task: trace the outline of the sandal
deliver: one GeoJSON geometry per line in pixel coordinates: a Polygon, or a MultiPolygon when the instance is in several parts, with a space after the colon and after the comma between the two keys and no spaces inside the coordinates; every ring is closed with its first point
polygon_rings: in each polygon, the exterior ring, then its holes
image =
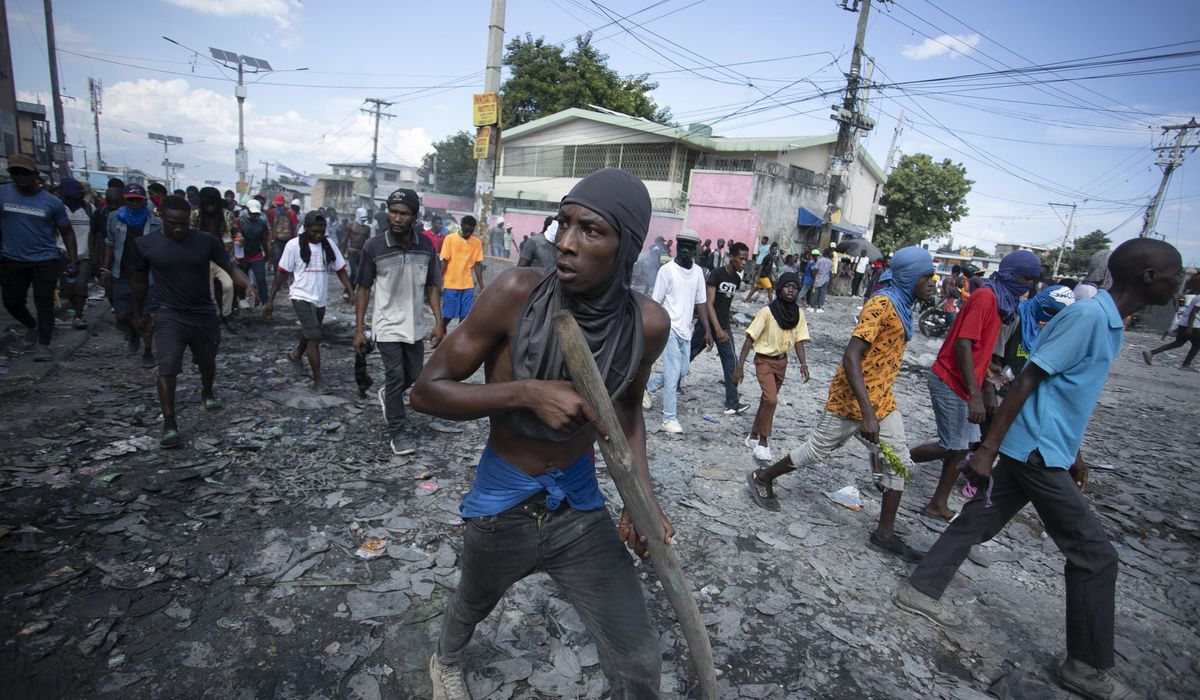
{"type": "Polygon", "coordinates": [[[208,411],[217,411],[223,408],[223,403],[219,398],[215,397],[203,398],[204,408],[208,411]]]}
{"type": "Polygon", "coordinates": [[[160,447],[168,449],[179,447],[182,443],[182,438],[178,429],[172,428],[164,429],[159,441],[160,447]]]}
{"type": "Polygon", "coordinates": [[[301,361],[300,355],[294,350],[289,350],[286,354],[287,359],[292,363],[299,364],[301,361]]]}
{"type": "Polygon", "coordinates": [[[756,475],[757,471],[752,471],[747,474],[747,481],[750,494],[755,504],[764,509],[771,511],[779,511],[780,507],[779,502],[773,491],[773,485],[769,482],[764,483],[758,480],[756,475]]]}
{"type": "Polygon", "coordinates": [[[899,535],[893,534],[889,539],[881,539],[877,537],[876,532],[871,532],[868,541],[868,547],[880,552],[894,555],[910,563],[918,563],[924,558],[925,552],[911,548],[899,535]]]}

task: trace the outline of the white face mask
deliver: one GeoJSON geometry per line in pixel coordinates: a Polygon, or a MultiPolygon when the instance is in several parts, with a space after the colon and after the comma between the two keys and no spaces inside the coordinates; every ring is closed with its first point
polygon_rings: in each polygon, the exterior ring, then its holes
{"type": "Polygon", "coordinates": [[[555,243],[559,225],[558,221],[552,221],[548,228],[546,230],[544,235],[549,242],[555,243]]]}

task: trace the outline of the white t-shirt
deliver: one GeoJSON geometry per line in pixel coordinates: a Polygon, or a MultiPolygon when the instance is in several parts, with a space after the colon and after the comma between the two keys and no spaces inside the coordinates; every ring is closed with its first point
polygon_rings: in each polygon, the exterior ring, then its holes
{"type": "Polygon", "coordinates": [[[684,340],[690,340],[694,325],[694,308],[696,304],[704,304],[706,300],[705,280],[703,272],[699,265],[694,263],[691,269],[685,269],[672,260],[661,267],[658,271],[652,296],[653,300],[663,306],[669,315],[672,332],[684,340]]]}
{"type": "Polygon", "coordinates": [[[870,261],[868,257],[864,256],[858,259],[855,269],[855,274],[865,274],[868,268],[870,261]]]}
{"type": "MultiPolygon", "coordinates": [[[[1185,327],[1192,310],[1200,307],[1200,294],[1186,296],[1186,303],[1178,309],[1174,324],[1176,328],[1185,327]]],[[[1191,325],[1192,328],[1200,328],[1200,312],[1198,312],[1191,325]]]]}
{"type": "Polygon", "coordinates": [[[310,242],[310,263],[306,266],[300,255],[301,236],[295,236],[287,242],[279,262],[279,269],[294,275],[289,292],[290,299],[307,301],[320,308],[326,307],[327,302],[329,281],[328,272],[341,270],[346,267],[346,262],[336,245],[331,245],[335,257],[330,265],[326,266],[323,246],[310,242]]]}
{"type": "MultiPolygon", "coordinates": [[[[73,211],[67,206],[67,212],[70,223],[75,234],[77,256],[78,260],[90,260],[89,244],[90,240],[90,226],[91,214],[88,206],[82,206],[73,211]]],[[[60,235],[56,230],[56,244],[59,250],[65,255],[67,248],[60,235]]]]}

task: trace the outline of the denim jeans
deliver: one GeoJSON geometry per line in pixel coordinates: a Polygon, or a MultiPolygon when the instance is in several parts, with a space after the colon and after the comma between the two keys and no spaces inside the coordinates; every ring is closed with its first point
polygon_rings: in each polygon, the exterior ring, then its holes
{"type": "Polygon", "coordinates": [[[546,511],[544,493],[497,515],[466,519],[459,585],[446,607],[438,647],[439,660],[444,664],[459,663],[477,624],[485,619],[511,585],[537,571],[545,571],[577,610],[597,647],[601,667],[610,685],[612,698],[658,698],[662,662],[658,636],[651,623],[629,553],[619,540],[608,510],[576,511],[564,505],[555,511],[546,511]]]}
{"type": "Polygon", "coordinates": [[[815,286],[812,291],[812,307],[815,309],[822,309],[825,301],[826,294],[828,290],[829,283],[828,281],[824,284],[819,286],[815,286]]]}
{"type": "Polygon", "coordinates": [[[245,273],[249,275],[253,275],[254,282],[259,305],[265,304],[268,293],[266,274],[266,260],[264,258],[251,262],[244,262],[239,264],[240,269],[245,273]]]}
{"type": "Polygon", "coordinates": [[[958,516],[949,524],[910,577],[909,582],[914,588],[936,599],[940,598],[972,546],[991,540],[1027,503],[1032,503],[1047,532],[1066,558],[1065,577],[1067,655],[1095,668],[1106,669],[1114,667],[1115,591],[1118,568],[1118,555],[1093,510],[1066,469],[1046,468],[1039,453],[1035,450],[1024,463],[1002,454],[992,473],[991,507],[985,505],[984,489],[964,505],[958,516]]]}
{"type": "Polygon", "coordinates": [[[684,339],[672,330],[662,354],[664,366],[663,371],[655,374],[650,380],[647,386],[647,390],[652,393],[663,388],[663,421],[677,419],[677,389],[679,381],[687,375],[689,364],[691,342],[690,338],[684,339]]]}

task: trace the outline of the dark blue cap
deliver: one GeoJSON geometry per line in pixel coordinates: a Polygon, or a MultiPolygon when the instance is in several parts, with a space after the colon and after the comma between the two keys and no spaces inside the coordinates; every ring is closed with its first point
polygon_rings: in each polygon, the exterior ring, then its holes
{"type": "Polygon", "coordinates": [[[131,197],[136,198],[146,199],[147,197],[146,189],[140,184],[134,183],[130,183],[125,186],[123,190],[123,196],[127,198],[131,197]]]}

